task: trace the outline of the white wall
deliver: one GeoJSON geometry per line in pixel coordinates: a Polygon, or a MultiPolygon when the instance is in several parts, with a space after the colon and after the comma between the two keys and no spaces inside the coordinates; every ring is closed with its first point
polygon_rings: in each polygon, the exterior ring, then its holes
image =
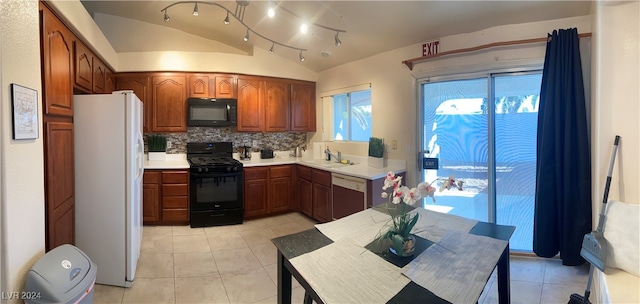
{"type": "Polygon", "coordinates": [[[276,54],[272,55],[260,48],[253,48],[253,55],[246,55],[222,53],[200,52],[174,52],[170,51],[156,52],[131,52],[118,54],[118,72],[133,71],[167,71],[224,72],[279,77],[313,81],[317,80],[317,73],[276,54]]]}
{"type": "MultiPolygon", "coordinates": [[[[317,101],[323,92],[358,84],[372,83],[372,136],[384,138],[386,143],[397,140],[398,149],[389,151],[388,158],[406,160],[408,168],[407,185],[414,185],[417,181],[416,158],[418,129],[417,128],[417,80],[425,77],[456,74],[512,65],[526,66],[537,65],[542,66],[545,50],[545,43],[498,48],[470,53],[443,57],[416,64],[411,72],[401,61],[421,56],[421,44],[416,44],[346,64],[320,73],[317,82],[317,101]],[[409,153],[404,153],[408,145],[409,153]]],[[[577,27],[580,34],[591,31],[590,16],[585,16],[548,21],[519,24],[495,27],[475,32],[440,38],[440,53],[452,49],[466,48],[500,41],[536,38],[544,37],[555,29],[577,27]]],[[[329,144],[332,150],[339,150],[346,154],[367,155],[367,144],[333,142],[329,144]]],[[[311,141],[322,141],[322,132],[316,132],[311,141]]],[[[318,119],[318,130],[322,130],[321,119],[318,119]]],[[[321,113],[320,103],[317,111],[321,113]]]]}
{"type": "Polygon", "coordinates": [[[27,272],[44,253],[45,243],[43,142],[42,137],[42,110],[39,104],[39,138],[34,140],[12,140],[12,123],[10,91],[10,84],[14,83],[38,90],[40,103],[42,99],[41,94],[39,24],[38,0],[0,0],[0,41],[2,41],[0,54],[1,78],[1,120],[2,128],[0,140],[1,206],[1,218],[2,292],[22,291],[27,272]]]}
{"type": "Polygon", "coordinates": [[[595,78],[592,83],[594,90],[592,107],[593,111],[592,120],[592,135],[593,183],[594,213],[599,212],[615,135],[621,135],[621,140],[612,178],[612,183],[609,198],[636,204],[640,204],[640,119],[640,50],[639,46],[640,30],[640,5],[638,1],[624,2],[605,1],[595,4],[594,39],[594,51],[593,62],[595,78]]]}

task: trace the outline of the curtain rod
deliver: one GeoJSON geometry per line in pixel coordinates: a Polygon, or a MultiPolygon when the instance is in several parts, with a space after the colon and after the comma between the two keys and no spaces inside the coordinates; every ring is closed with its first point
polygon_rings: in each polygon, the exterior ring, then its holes
{"type": "MultiPolygon", "coordinates": [[[[451,50],[440,53],[434,55],[424,56],[402,61],[410,70],[414,70],[413,69],[414,64],[430,59],[444,56],[449,55],[461,53],[471,52],[488,48],[503,46],[516,45],[534,43],[547,42],[549,38],[546,37],[542,38],[536,38],[530,39],[516,40],[497,42],[482,45],[473,47],[451,50]]],[[[582,34],[578,34],[579,38],[591,37],[593,33],[584,33],[582,34]]]]}

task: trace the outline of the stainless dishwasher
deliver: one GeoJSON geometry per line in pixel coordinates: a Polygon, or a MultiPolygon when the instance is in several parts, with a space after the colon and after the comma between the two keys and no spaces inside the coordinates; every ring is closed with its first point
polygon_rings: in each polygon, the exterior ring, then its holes
{"type": "Polygon", "coordinates": [[[332,173],[332,194],[333,218],[338,219],[363,210],[367,208],[367,180],[360,178],[336,173],[332,173]]]}

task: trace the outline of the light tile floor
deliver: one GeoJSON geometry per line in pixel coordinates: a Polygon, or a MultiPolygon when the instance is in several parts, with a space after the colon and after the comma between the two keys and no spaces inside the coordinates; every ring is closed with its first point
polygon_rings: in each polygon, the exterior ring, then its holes
{"type": "MultiPolygon", "coordinates": [[[[270,242],[272,238],[311,229],[315,222],[297,212],[268,218],[246,221],[241,225],[201,228],[192,229],[188,226],[144,226],[141,254],[133,287],[124,288],[95,284],[94,303],[277,303],[276,284],[277,280],[276,257],[276,247],[270,242]]],[[[511,291],[512,303],[567,303],[571,293],[583,293],[587,282],[588,266],[574,267],[562,266],[560,260],[517,257],[511,258],[511,291]]],[[[497,303],[497,286],[495,272],[488,282],[478,303],[497,303]]],[[[294,280],[293,303],[303,303],[304,289],[294,280]]]]}

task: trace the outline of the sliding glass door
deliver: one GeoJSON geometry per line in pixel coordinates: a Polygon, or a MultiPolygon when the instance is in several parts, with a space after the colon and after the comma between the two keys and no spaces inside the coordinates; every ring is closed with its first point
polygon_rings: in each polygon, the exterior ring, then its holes
{"type": "Polygon", "coordinates": [[[422,146],[421,157],[438,159],[438,169],[421,168],[422,180],[439,185],[442,180],[452,176],[464,182],[463,191],[451,190],[436,193],[434,201],[428,198],[423,201],[424,208],[454,214],[483,221],[516,226],[516,231],[511,240],[511,248],[517,250],[532,251],[532,243],[535,178],[537,115],[541,77],[541,71],[523,73],[503,73],[474,78],[439,80],[421,83],[422,123],[421,134],[422,146]]]}

